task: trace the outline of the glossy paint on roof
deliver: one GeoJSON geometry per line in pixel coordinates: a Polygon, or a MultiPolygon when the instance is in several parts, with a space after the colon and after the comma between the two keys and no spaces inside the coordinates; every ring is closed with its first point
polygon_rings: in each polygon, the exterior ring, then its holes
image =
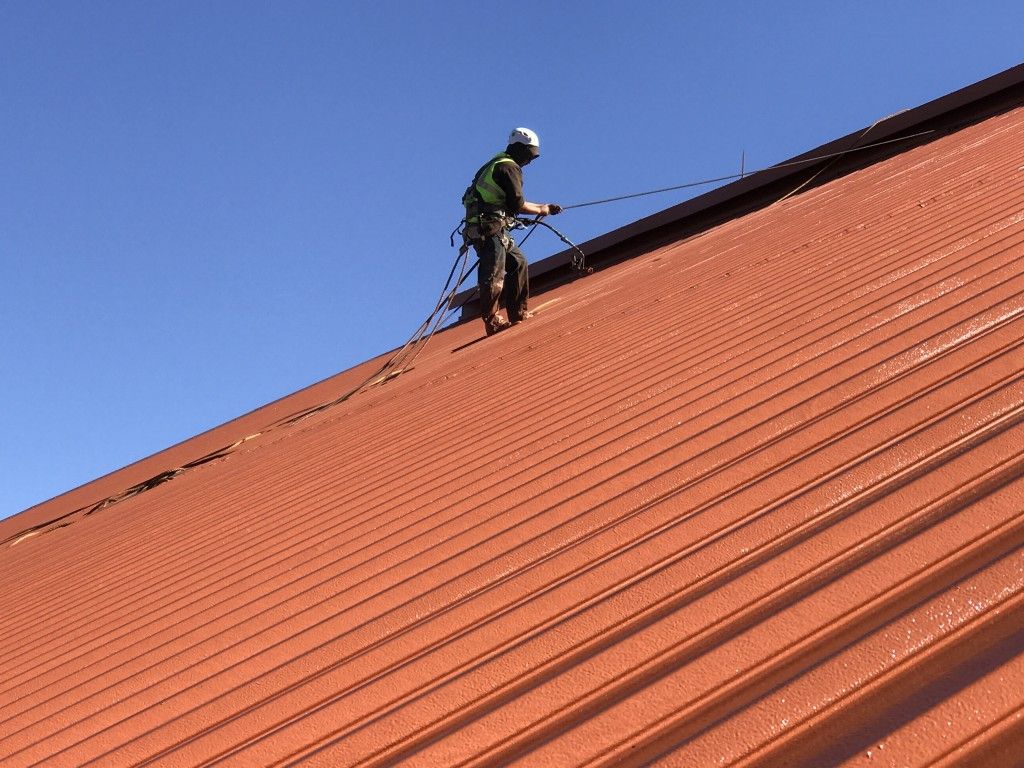
{"type": "MultiPolygon", "coordinates": [[[[439,332],[410,372],[297,423],[268,426],[319,397],[331,399],[360,377],[351,372],[223,428],[194,454],[256,433],[229,453],[125,501],[8,539],[0,554],[0,754],[5,765],[614,766],[1021,765],[1024,722],[1024,107],[1017,107],[686,239],[672,242],[536,297],[537,317],[487,340],[478,321],[439,332]]],[[[103,479],[90,502],[148,476],[137,466],[103,479]]],[[[33,511],[32,526],[75,510],[71,500],[33,511]]]]}

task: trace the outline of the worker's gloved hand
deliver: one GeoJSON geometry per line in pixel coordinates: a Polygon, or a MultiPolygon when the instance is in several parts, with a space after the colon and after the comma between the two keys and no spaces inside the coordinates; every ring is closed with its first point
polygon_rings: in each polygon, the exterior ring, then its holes
{"type": "Polygon", "coordinates": [[[562,207],[560,205],[553,203],[547,203],[548,215],[557,215],[562,211],[562,207]]]}

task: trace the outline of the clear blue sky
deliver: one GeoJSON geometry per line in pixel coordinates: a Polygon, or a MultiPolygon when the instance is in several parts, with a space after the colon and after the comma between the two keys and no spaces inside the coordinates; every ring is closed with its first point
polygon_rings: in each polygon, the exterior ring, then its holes
{"type": "MultiPolygon", "coordinates": [[[[544,156],[525,171],[528,198],[568,204],[736,172],[744,150],[748,168],[768,165],[1021,63],[1024,5],[1018,1],[715,2],[184,2],[12,2],[0,0],[0,501],[0,517],[15,513],[401,344],[429,311],[454,256],[446,238],[461,216],[459,200],[470,176],[518,124],[540,133],[544,156]]],[[[680,193],[568,212],[553,222],[579,242],[685,199],[680,193]]],[[[555,238],[539,230],[525,248],[533,261],[562,249],[555,238]]]]}

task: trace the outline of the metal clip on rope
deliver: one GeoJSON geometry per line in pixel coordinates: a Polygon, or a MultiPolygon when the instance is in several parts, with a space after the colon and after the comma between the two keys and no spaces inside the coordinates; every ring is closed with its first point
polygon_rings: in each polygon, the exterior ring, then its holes
{"type": "MultiPolygon", "coordinates": [[[[518,218],[514,219],[515,223],[515,228],[520,229],[536,227],[538,225],[543,226],[554,233],[559,239],[573,250],[571,257],[571,264],[573,269],[581,275],[590,274],[593,272],[593,268],[586,266],[585,261],[586,258],[584,252],[574,243],[568,239],[565,235],[549,224],[542,220],[541,215],[533,219],[524,219],[518,218]]],[[[524,237],[523,242],[527,239],[524,237]]]]}

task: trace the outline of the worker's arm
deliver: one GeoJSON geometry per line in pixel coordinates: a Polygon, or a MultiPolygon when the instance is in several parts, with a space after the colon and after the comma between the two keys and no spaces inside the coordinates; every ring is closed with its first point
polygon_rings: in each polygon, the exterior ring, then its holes
{"type": "Polygon", "coordinates": [[[538,215],[542,216],[555,215],[561,212],[562,208],[557,204],[552,203],[542,204],[526,201],[524,201],[518,212],[523,213],[538,215]]]}
{"type": "Polygon", "coordinates": [[[543,204],[526,201],[522,193],[522,172],[520,167],[513,163],[502,163],[497,166],[493,173],[494,180],[504,190],[506,197],[506,210],[510,212],[523,213],[543,216],[559,214],[562,210],[559,205],[551,203],[543,204]]]}

